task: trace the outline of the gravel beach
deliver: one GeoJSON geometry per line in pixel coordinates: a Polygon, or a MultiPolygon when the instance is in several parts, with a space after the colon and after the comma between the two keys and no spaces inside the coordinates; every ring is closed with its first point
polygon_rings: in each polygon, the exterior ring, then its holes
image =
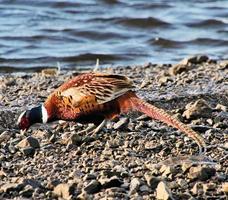
{"type": "Polygon", "coordinates": [[[70,78],[85,71],[62,71],[57,75],[55,71],[45,70],[40,72],[28,73],[0,74],[0,199],[117,199],[228,199],[228,189],[228,60],[218,61],[202,55],[187,58],[176,64],[171,65],[167,64],[162,65],[150,64],[98,69],[103,72],[114,73],[126,75],[132,79],[136,86],[138,95],[149,102],[165,110],[190,126],[204,137],[208,145],[206,155],[213,163],[208,164],[203,162],[198,163],[193,161],[183,162],[179,159],[177,163],[161,162],[171,158],[185,156],[197,155],[198,149],[197,144],[180,132],[161,123],[136,112],[123,115],[114,121],[110,121],[104,129],[95,136],[81,131],[89,127],[92,128],[92,124],[86,125],[70,122],[59,121],[48,124],[37,124],[33,126],[24,134],[20,134],[15,122],[21,112],[43,102],[48,95],[61,84],[70,78]]]}

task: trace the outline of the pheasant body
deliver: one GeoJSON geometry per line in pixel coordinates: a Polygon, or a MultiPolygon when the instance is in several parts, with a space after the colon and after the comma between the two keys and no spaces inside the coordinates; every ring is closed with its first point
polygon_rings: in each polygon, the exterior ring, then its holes
{"type": "MultiPolygon", "coordinates": [[[[138,97],[133,90],[134,88],[132,81],[124,76],[111,74],[95,73],[85,73],[77,76],[62,85],[51,94],[43,104],[42,109],[46,115],[43,115],[43,122],[49,122],[60,119],[67,120],[72,120],[78,122],[87,123],[91,122],[97,124],[101,123],[105,119],[111,119],[117,116],[121,113],[125,113],[134,110],[139,111],[146,114],[152,118],[163,122],[180,130],[193,139],[194,139],[199,146],[201,152],[201,148],[206,148],[206,145],[202,137],[187,126],[170,115],[163,110],[156,107],[144,101],[138,97]]],[[[22,129],[27,128],[33,124],[29,123],[26,127],[26,122],[29,121],[29,117],[33,114],[29,111],[25,111],[19,118],[18,122],[22,129]]]]}

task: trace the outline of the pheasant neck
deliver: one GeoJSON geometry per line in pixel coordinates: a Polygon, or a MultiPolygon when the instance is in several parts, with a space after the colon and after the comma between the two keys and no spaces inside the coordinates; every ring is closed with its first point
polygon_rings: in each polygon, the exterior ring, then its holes
{"type": "Polygon", "coordinates": [[[30,111],[30,115],[29,117],[32,124],[35,123],[46,123],[48,120],[48,114],[46,108],[42,105],[40,105],[40,106],[32,108],[30,111]]]}

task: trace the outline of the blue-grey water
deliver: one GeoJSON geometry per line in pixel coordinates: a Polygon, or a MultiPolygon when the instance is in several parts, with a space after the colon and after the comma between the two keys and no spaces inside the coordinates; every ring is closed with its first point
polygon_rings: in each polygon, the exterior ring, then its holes
{"type": "Polygon", "coordinates": [[[183,58],[193,54],[205,54],[217,59],[228,59],[228,0],[191,0],[187,1],[159,0],[56,0],[0,0],[0,69],[12,67],[16,69],[55,66],[58,61],[62,67],[67,68],[82,66],[94,65],[98,57],[101,65],[121,65],[138,64],[150,62],[155,63],[170,63],[177,62],[183,58]]]}

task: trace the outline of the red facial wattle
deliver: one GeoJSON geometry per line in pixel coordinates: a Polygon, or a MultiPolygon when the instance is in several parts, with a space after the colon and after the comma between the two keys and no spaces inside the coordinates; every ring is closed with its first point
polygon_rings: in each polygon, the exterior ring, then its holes
{"type": "Polygon", "coordinates": [[[29,126],[29,119],[25,117],[23,117],[20,122],[19,124],[19,128],[22,130],[27,130],[29,126]]]}

